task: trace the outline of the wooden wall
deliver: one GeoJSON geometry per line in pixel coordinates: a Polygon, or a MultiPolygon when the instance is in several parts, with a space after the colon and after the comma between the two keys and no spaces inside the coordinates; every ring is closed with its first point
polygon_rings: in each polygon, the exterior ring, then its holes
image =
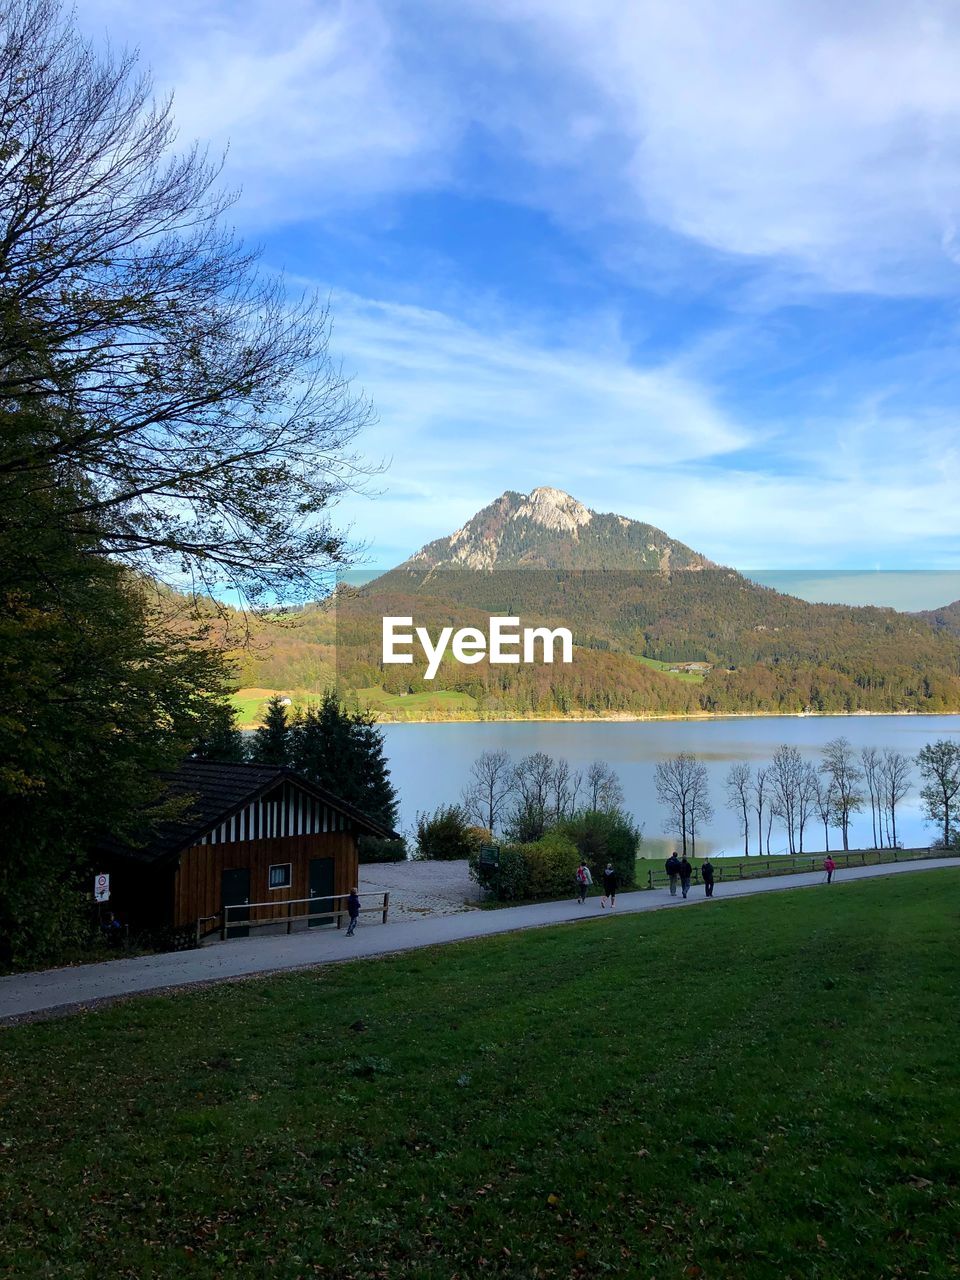
{"type": "MultiPolygon", "coordinates": [[[[250,868],[250,899],[251,903],[270,902],[272,906],[251,911],[251,920],[286,917],[286,902],[307,897],[309,892],[309,862],[315,858],[334,857],[334,894],[347,894],[358,882],[357,836],[350,831],[309,834],[193,846],[182,855],[174,886],[174,925],[194,923],[198,918],[216,915],[221,909],[221,874],[224,869],[250,868]],[[290,887],[272,890],[268,889],[268,867],[280,863],[292,863],[292,878],[290,887]]],[[[304,904],[294,909],[296,914],[307,910],[304,904]]]]}

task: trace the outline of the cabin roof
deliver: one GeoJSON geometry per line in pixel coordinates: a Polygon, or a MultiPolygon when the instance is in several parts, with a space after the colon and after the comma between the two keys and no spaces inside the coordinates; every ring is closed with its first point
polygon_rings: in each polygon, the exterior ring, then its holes
{"type": "Polygon", "coordinates": [[[314,797],[351,820],[358,832],[393,839],[397,834],[346,802],[287,767],[255,764],[185,761],[174,772],[164,775],[166,799],[189,799],[189,804],[181,816],[159,824],[146,843],[138,845],[111,843],[111,851],[144,863],[155,863],[178,854],[252,802],[286,782],[314,797]]]}

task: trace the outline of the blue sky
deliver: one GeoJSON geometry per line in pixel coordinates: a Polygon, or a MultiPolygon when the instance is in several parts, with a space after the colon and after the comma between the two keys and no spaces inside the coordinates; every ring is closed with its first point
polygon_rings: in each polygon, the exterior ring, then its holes
{"type": "Polygon", "coordinates": [[[233,215],[240,233],[263,244],[266,266],[332,296],[335,353],[377,405],[379,420],[359,444],[384,472],[340,511],[374,564],[388,565],[459,524],[505,489],[559,486],[590,506],[649,521],[715,559],[745,569],[958,570],[957,482],[960,458],[960,13],[952,3],[841,5],[814,0],[684,0],[684,4],[614,0],[352,0],[348,3],[202,0],[80,0],[79,21],[92,37],[139,48],[161,91],[173,90],[181,136],[229,146],[225,180],[243,189],[233,215]]]}

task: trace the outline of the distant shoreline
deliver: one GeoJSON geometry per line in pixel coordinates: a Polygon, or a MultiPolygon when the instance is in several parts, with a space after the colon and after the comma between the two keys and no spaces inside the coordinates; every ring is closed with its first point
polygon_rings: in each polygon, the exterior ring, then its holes
{"type": "MultiPolygon", "coordinates": [[[[588,724],[706,722],[729,720],[755,720],[779,718],[804,719],[825,719],[830,718],[848,720],[863,718],[896,717],[960,717],[960,711],[876,711],[861,710],[853,712],[745,712],[631,715],[624,713],[606,716],[533,716],[449,719],[415,718],[393,719],[376,717],[376,725],[445,725],[454,726],[488,724],[588,724]]],[[[261,726],[259,721],[239,725],[242,732],[251,732],[261,726]]]]}
{"type": "Polygon", "coordinates": [[[815,712],[793,713],[777,711],[776,712],[675,714],[649,715],[571,716],[474,718],[457,720],[419,719],[377,719],[377,725],[424,725],[531,724],[539,723],[576,724],[687,722],[704,722],[739,719],[805,718],[818,719],[831,718],[849,720],[860,718],[899,717],[935,717],[954,716],[960,718],[960,711],[893,711],[815,712]]]}

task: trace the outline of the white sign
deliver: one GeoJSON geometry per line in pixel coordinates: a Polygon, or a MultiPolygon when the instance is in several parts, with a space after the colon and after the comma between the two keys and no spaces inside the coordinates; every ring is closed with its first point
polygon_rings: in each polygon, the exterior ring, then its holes
{"type": "Polygon", "coordinates": [[[110,878],[108,874],[100,873],[95,876],[94,893],[95,901],[100,902],[107,902],[110,898],[110,878]]]}

